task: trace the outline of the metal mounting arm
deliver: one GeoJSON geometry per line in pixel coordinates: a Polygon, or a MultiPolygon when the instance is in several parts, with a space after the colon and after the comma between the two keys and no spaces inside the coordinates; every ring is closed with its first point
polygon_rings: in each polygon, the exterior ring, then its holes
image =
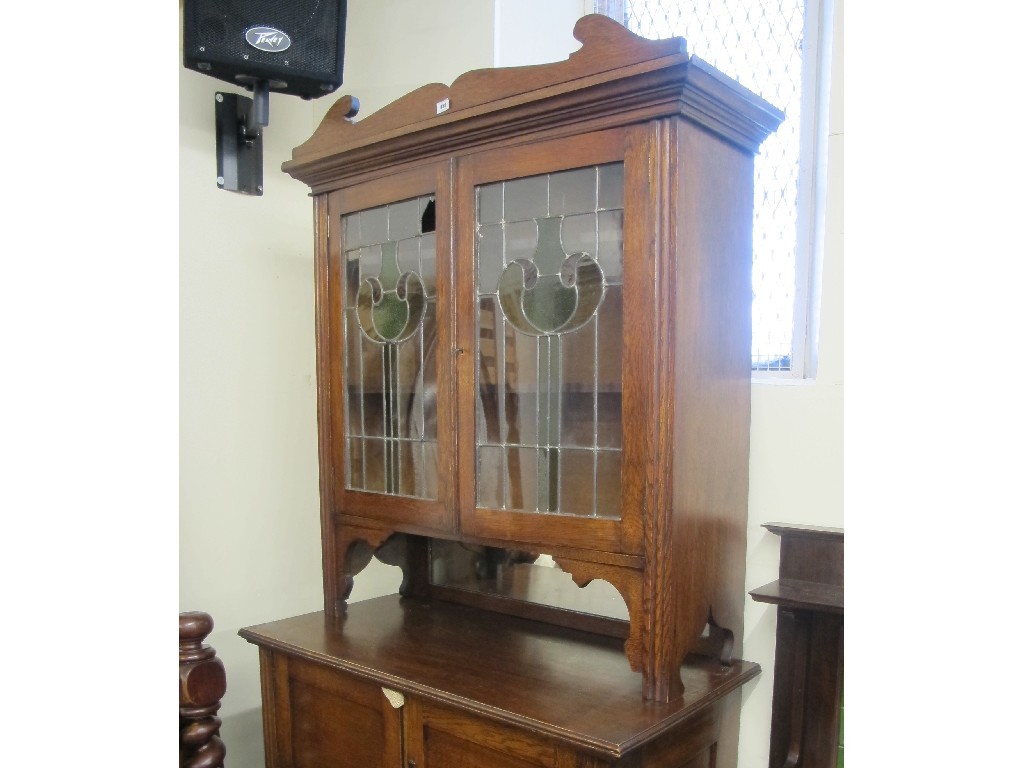
{"type": "Polygon", "coordinates": [[[269,124],[269,86],[267,81],[257,80],[252,83],[253,98],[231,93],[216,92],[215,112],[217,168],[217,183],[219,188],[244,194],[261,196],[263,192],[262,129],[269,124]]]}
{"type": "Polygon", "coordinates": [[[247,113],[245,122],[241,129],[244,136],[255,136],[260,134],[261,130],[269,124],[269,83],[265,80],[257,80],[252,83],[253,98],[250,102],[251,106],[247,113]]]}

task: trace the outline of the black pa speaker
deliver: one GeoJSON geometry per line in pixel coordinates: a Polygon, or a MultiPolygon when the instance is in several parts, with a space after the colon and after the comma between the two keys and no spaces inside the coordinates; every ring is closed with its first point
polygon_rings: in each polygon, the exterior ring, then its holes
{"type": "Polygon", "coordinates": [[[347,0],[184,0],[183,61],[185,67],[247,88],[257,81],[267,81],[270,91],[314,99],[332,92],[342,83],[347,0]]]}

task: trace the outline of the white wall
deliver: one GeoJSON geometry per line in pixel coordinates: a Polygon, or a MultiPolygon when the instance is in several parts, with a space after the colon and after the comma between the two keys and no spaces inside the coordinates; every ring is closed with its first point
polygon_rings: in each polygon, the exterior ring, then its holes
{"type": "MultiPolygon", "coordinates": [[[[306,102],[293,97],[271,96],[269,125],[264,132],[264,196],[251,198],[218,189],[215,182],[214,92],[245,92],[231,85],[181,68],[179,76],[179,483],[179,610],[203,610],[214,616],[215,630],[208,640],[225,664],[229,686],[220,711],[231,768],[260,768],[263,758],[257,649],[236,636],[240,627],[322,609],[315,386],[312,238],[312,205],[305,186],[280,171],[292,148],[307,139],[335,98],[306,102]]],[[[464,71],[493,65],[494,7],[485,2],[394,0],[349,3],[344,83],[338,92],[359,97],[362,117],[428,81],[449,83],[464,71]]],[[[393,591],[398,583],[390,569],[375,563],[358,581],[353,600],[393,591]]]]}
{"type": "Polygon", "coordinates": [[[495,29],[495,58],[493,67],[523,66],[562,60],[579,47],[579,43],[573,39],[571,33],[576,20],[590,11],[594,0],[494,0],[496,20],[495,29]]]}
{"type": "Polygon", "coordinates": [[[322,606],[319,537],[311,264],[312,235],[310,205],[301,186],[280,172],[279,165],[315,126],[311,104],[272,95],[269,126],[264,131],[264,196],[251,198],[217,189],[213,111],[215,91],[242,92],[228,84],[184,69],[180,72],[179,223],[179,600],[180,610],[207,610],[215,619],[215,630],[209,640],[225,663],[229,682],[221,713],[231,766],[262,766],[257,655],[255,649],[236,635],[239,627],[314,610],[322,606]]]}
{"type": "MultiPolygon", "coordinates": [[[[752,390],[751,444],[746,587],[748,591],[778,578],[779,538],[760,527],[766,522],[784,522],[844,528],[844,435],[843,314],[843,0],[835,0],[828,142],[818,367],[816,379],[786,384],[755,380],[752,390]]],[[[738,766],[767,766],[768,762],[772,691],[774,678],[776,607],[754,602],[748,596],[745,611],[744,657],[759,663],[763,672],[756,681],[744,688],[738,766]]]]}
{"type": "MultiPolygon", "coordinates": [[[[221,191],[215,185],[213,94],[232,86],[183,69],[179,79],[180,409],[179,609],[210,611],[217,625],[209,641],[226,664],[229,685],[221,712],[231,768],[258,768],[263,765],[257,650],[236,636],[240,627],[322,608],[315,413],[312,250],[312,205],[303,186],[278,170],[292,148],[308,138],[335,97],[309,102],[273,95],[265,137],[263,198],[251,198],[221,191]]],[[[837,0],[835,61],[818,379],[798,384],[754,384],[753,397],[747,585],[749,590],[777,577],[778,541],[759,526],[771,520],[843,526],[842,129],[842,0],[837,0]]],[[[379,0],[349,3],[345,82],[338,92],[359,97],[362,117],[429,81],[450,83],[463,71],[493,65],[518,65],[563,59],[579,45],[571,36],[572,22],[585,12],[585,0],[497,0],[490,2],[379,0]],[[541,16],[558,20],[546,25],[524,22],[541,16]]],[[[767,763],[775,627],[774,610],[748,600],[744,656],[761,664],[764,673],[744,690],[739,766],[767,763]]],[[[354,600],[392,591],[398,580],[389,568],[375,563],[357,578],[354,600]]]]}

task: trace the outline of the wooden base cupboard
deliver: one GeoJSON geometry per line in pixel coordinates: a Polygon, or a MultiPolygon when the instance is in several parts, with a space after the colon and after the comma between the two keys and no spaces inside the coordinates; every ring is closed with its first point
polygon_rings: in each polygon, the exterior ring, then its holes
{"type": "Polygon", "coordinates": [[[725,667],[718,660],[694,655],[681,667],[686,693],[666,704],[642,700],[640,677],[629,668],[618,643],[599,635],[512,616],[491,615],[457,604],[392,596],[354,603],[343,618],[318,612],[244,629],[241,635],[260,647],[264,695],[264,727],[268,766],[302,768],[474,766],[544,766],[548,768],[615,766],[714,766],[729,711],[737,708],[740,687],[759,673],[757,665],[739,660],[725,667]]]}

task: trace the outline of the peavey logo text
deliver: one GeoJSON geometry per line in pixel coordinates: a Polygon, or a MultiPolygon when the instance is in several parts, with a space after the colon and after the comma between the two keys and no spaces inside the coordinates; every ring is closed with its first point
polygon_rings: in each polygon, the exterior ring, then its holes
{"type": "Polygon", "coordinates": [[[285,33],[272,27],[256,26],[245,31],[245,39],[250,45],[260,50],[273,53],[282,52],[289,48],[291,44],[291,38],[285,33]]]}

